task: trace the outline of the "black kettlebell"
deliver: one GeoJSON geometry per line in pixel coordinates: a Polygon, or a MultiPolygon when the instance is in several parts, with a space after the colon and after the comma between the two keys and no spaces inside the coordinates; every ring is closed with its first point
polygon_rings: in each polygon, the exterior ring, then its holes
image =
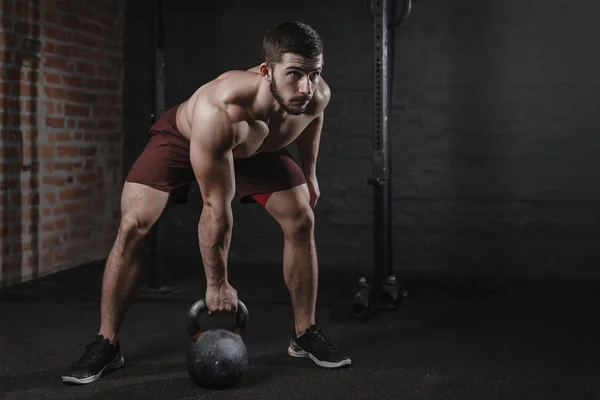
{"type": "Polygon", "coordinates": [[[186,366],[189,374],[196,385],[203,388],[220,390],[230,388],[239,382],[247,368],[248,362],[247,348],[241,337],[246,329],[249,317],[248,310],[242,301],[238,300],[238,307],[236,315],[236,324],[231,330],[223,329],[211,329],[204,332],[200,329],[199,319],[202,314],[209,310],[203,298],[192,304],[187,316],[187,330],[192,338],[186,359],[186,366]]]}

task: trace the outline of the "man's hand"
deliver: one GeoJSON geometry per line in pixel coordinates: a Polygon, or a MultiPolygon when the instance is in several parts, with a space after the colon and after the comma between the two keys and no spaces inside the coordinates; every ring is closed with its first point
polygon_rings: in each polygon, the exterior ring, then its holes
{"type": "Polygon", "coordinates": [[[217,286],[208,285],[206,292],[205,299],[209,315],[229,314],[237,312],[238,300],[237,291],[228,283],[223,283],[217,286]]]}
{"type": "Polygon", "coordinates": [[[320,196],[320,192],[318,183],[317,179],[315,175],[310,175],[312,176],[307,177],[307,186],[309,191],[310,197],[310,204],[311,208],[315,208],[317,202],[320,196]]]}

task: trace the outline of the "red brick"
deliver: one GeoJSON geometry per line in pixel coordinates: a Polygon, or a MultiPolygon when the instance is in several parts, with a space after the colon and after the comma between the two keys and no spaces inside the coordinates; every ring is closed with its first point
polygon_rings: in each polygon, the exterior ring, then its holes
{"type": "Polygon", "coordinates": [[[83,200],[79,200],[67,203],[61,203],[53,208],[53,215],[59,215],[67,213],[69,214],[73,214],[81,212],[90,212],[90,199],[85,199],[83,200]]]}
{"type": "Polygon", "coordinates": [[[43,239],[42,244],[42,248],[45,249],[56,247],[61,244],[60,235],[61,234],[56,233],[43,239]]]}
{"type": "Polygon", "coordinates": [[[43,36],[47,39],[52,39],[61,41],[65,41],[67,38],[66,32],[63,28],[47,25],[44,27],[43,36]]]}
{"type": "Polygon", "coordinates": [[[43,50],[44,53],[54,53],[55,51],[55,47],[54,43],[50,42],[47,41],[44,45],[43,50]]]}
{"type": "Polygon", "coordinates": [[[54,163],[54,169],[58,171],[65,171],[69,172],[73,170],[74,166],[73,163],[61,162],[58,162],[54,163]]]}
{"type": "Polygon", "coordinates": [[[101,105],[97,105],[93,107],[93,115],[97,117],[116,117],[120,116],[121,112],[121,111],[120,107],[105,106],[101,105]]]}
{"type": "Polygon", "coordinates": [[[56,202],[56,195],[53,193],[45,193],[43,196],[44,200],[44,204],[48,203],[52,204],[56,202]]]}
{"type": "Polygon", "coordinates": [[[56,55],[68,58],[71,57],[71,50],[72,50],[71,46],[57,44],[56,47],[55,53],[56,55]]]}
{"type": "Polygon", "coordinates": [[[86,88],[97,90],[106,88],[103,80],[99,79],[87,79],[85,85],[86,88]]]}
{"type": "Polygon", "coordinates": [[[22,153],[24,158],[32,158],[33,155],[37,155],[37,149],[36,147],[28,146],[24,146],[22,149],[22,153]]]}
{"type": "Polygon", "coordinates": [[[47,97],[47,98],[61,100],[65,99],[66,95],[66,91],[64,89],[55,87],[50,87],[46,86],[45,88],[44,86],[44,91],[47,97]]]}
{"type": "Polygon", "coordinates": [[[67,219],[63,217],[64,218],[60,218],[55,222],[55,226],[57,230],[63,231],[67,228],[68,224],[68,223],[67,219]]]}
{"type": "Polygon", "coordinates": [[[77,148],[73,146],[59,146],[61,147],[57,147],[57,156],[60,157],[76,157],[77,155],[77,148]]]}
{"type": "Polygon", "coordinates": [[[52,209],[52,215],[57,216],[57,215],[61,215],[69,212],[72,211],[69,204],[60,203],[52,209]]]}
{"type": "Polygon", "coordinates": [[[97,175],[93,172],[84,172],[76,175],[76,181],[79,183],[92,183],[97,181],[97,175]]]}
{"type": "Polygon", "coordinates": [[[21,80],[25,80],[33,84],[37,83],[39,79],[38,80],[39,75],[38,71],[34,70],[39,66],[39,61],[36,57],[34,64],[33,59],[28,59],[32,61],[31,63],[23,63],[21,71],[21,80]]]}
{"type": "Polygon", "coordinates": [[[84,47],[93,48],[101,48],[101,46],[99,46],[99,41],[98,39],[80,32],[76,32],[72,35],[75,43],[80,46],[84,47]]]}
{"type": "Polygon", "coordinates": [[[45,63],[45,67],[49,69],[54,69],[62,71],[68,71],[69,69],[69,64],[67,59],[65,58],[54,56],[48,55],[46,58],[45,63]]]}
{"type": "Polygon", "coordinates": [[[98,95],[94,93],[84,92],[80,91],[70,90],[67,94],[67,99],[70,101],[89,104],[93,104],[98,102],[98,95]]]}
{"type": "Polygon", "coordinates": [[[53,128],[64,128],[65,120],[64,118],[48,117],[46,117],[46,126],[53,128]]]}
{"type": "Polygon", "coordinates": [[[20,127],[26,127],[35,126],[36,122],[36,115],[32,115],[22,114],[19,118],[20,127]]]}
{"type": "Polygon", "coordinates": [[[98,121],[94,120],[81,120],[83,121],[78,121],[78,128],[81,129],[91,130],[96,129],[98,125],[98,121]]]}
{"type": "Polygon", "coordinates": [[[61,201],[65,201],[81,199],[88,198],[91,194],[91,190],[87,189],[75,188],[65,188],[60,191],[59,198],[61,201]]]}
{"type": "Polygon", "coordinates": [[[34,112],[37,108],[37,101],[35,100],[29,99],[25,99],[27,100],[23,100],[22,109],[27,112],[30,113],[34,112]]]}
{"type": "Polygon", "coordinates": [[[42,180],[43,184],[46,185],[52,186],[56,186],[60,187],[65,185],[67,180],[63,177],[53,176],[44,176],[42,180]]]}
{"type": "Polygon", "coordinates": [[[33,83],[25,81],[21,81],[20,84],[20,96],[23,96],[28,97],[32,96],[35,90],[35,83],[33,83]]]}
{"type": "Polygon", "coordinates": [[[96,67],[92,64],[84,62],[78,62],[75,69],[77,73],[78,73],[90,76],[94,76],[96,72],[96,67]]]}
{"type": "Polygon", "coordinates": [[[58,132],[60,133],[56,133],[55,138],[56,141],[59,142],[70,141],[71,139],[71,135],[67,132],[58,132]]]}
{"type": "Polygon", "coordinates": [[[65,107],[65,115],[69,117],[86,117],[90,115],[90,112],[89,107],[85,106],[74,105],[70,104],[66,104],[65,107]]]}
{"type": "Polygon", "coordinates": [[[55,153],[55,150],[53,146],[43,146],[42,149],[42,157],[45,158],[50,158],[54,157],[55,153]]]}

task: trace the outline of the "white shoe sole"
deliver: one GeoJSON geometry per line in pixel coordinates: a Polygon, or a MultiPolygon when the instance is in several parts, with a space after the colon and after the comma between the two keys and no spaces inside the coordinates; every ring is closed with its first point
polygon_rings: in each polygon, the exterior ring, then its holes
{"type": "Polygon", "coordinates": [[[323,361],[319,360],[310,353],[303,350],[296,351],[290,346],[288,349],[288,354],[293,357],[300,358],[306,358],[312,360],[316,364],[322,367],[327,368],[338,368],[346,366],[352,363],[351,359],[347,359],[337,362],[333,362],[323,361]]]}
{"type": "Polygon", "coordinates": [[[121,355],[121,357],[105,367],[96,375],[85,378],[80,379],[70,376],[62,376],[62,381],[65,383],[78,384],[82,385],[92,383],[100,379],[103,375],[106,372],[120,368],[124,365],[124,359],[121,355]]]}

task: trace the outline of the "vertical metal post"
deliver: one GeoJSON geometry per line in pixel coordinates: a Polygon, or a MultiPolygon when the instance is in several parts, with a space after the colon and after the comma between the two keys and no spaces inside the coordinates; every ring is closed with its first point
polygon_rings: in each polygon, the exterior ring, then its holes
{"type": "MultiPolygon", "coordinates": [[[[164,32],[162,20],[162,0],[154,0],[152,4],[153,10],[151,24],[151,49],[152,53],[151,62],[152,95],[150,119],[152,125],[165,111],[164,49],[164,32]]],[[[165,255],[164,246],[161,240],[161,221],[159,219],[150,232],[146,247],[148,259],[148,280],[147,284],[150,289],[156,289],[160,287],[164,284],[164,273],[165,255]]]]}
{"type": "Polygon", "coordinates": [[[372,176],[369,182],[373,187],[373,266],[374,270],[371,297],[373,302],[378,303],[381,297],[383,284],[387,274],[391,274],[393,269],[392,261],[391,190],[391,182],[389,132],[388,118],[389,114],[390,77],[389,64],[389,0],[373,0],[374,49],[374,119],[372,176]]]}
{"type": "Polygon", "coordinates": [[[374,118],[372,175],[368,183],[373,186],[373,281],[369,284],[366,277],[360,277],[354,295],[353,314],[359,318],[369,317],[371,311],[381,308],[395,310],[402,299],[408,295],[408,291],[400,287],[394,274],[393,253],[392,177],[391,142],[389,132],[389,116],[391,108],[393,88],[394,30],[404,22],[410,13],[412,6],[412,0],[404,0],[402,14],[396,19],[396,0],[368,0],[368,12],[374,27],[374,118]]]}

